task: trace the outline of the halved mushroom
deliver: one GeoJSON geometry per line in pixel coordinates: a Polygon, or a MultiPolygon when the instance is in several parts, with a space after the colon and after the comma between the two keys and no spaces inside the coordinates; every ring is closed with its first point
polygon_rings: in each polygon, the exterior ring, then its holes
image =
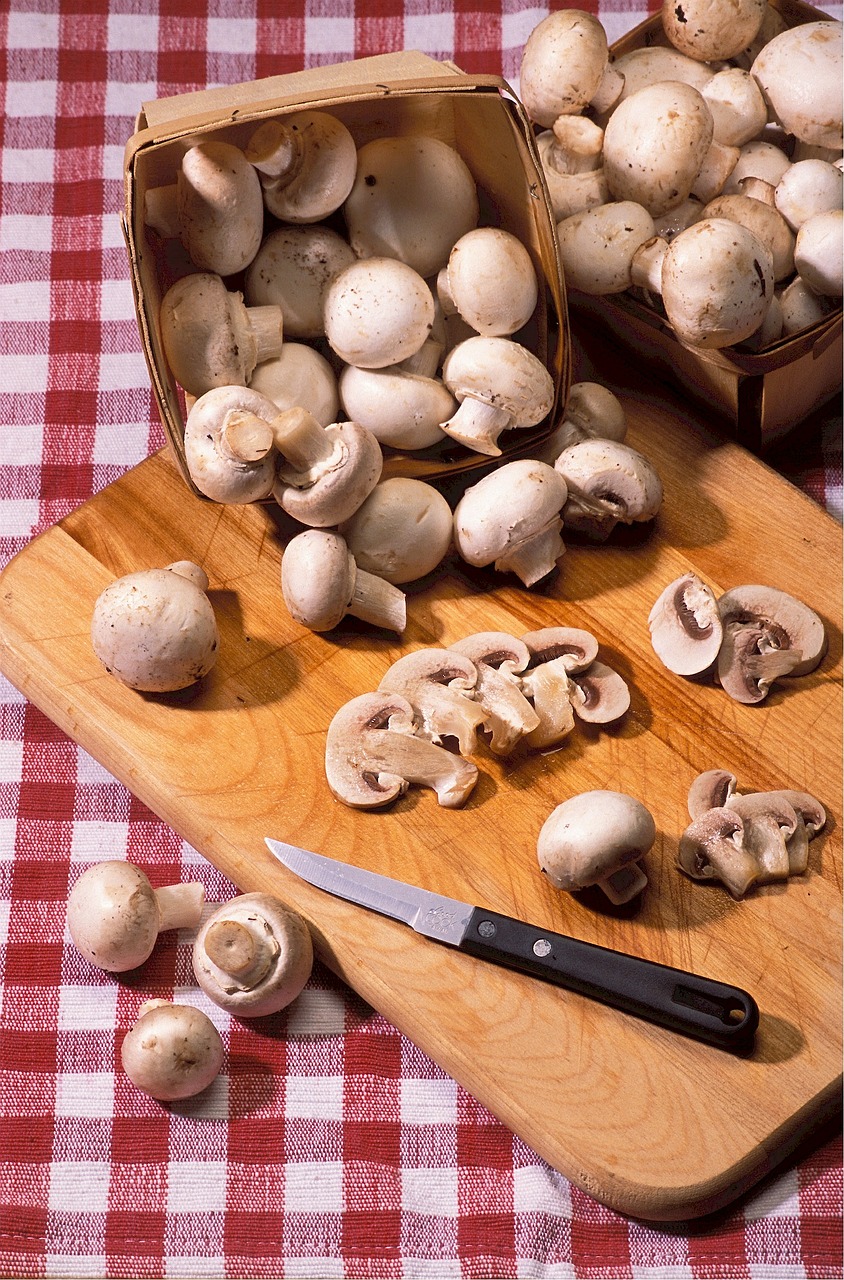
{"type": "Polygon", "coordinates": [[[718,598],[718,607],[724,629],[724,637],[718,663],[718,679],[726,691],[738,701],[750,704],[762,702],[775,679],[784,676],[799,676],[815,670],[826,652],[827,638],[823,622],[815,612],[796,598],[781,590],[756,584],[746,584],[731,589],[718,598]]]}
{"type": "Polygon", "coordinates": [[[676,674],[687,676],[700,674],[710,669],[717,660],[723,637],[723,628],[714,592],[692,571],[688,571],[672,582],[662,591],[652,607],[648,619],[653,648],[665,667],[676,674]]]}
{"type": "Polygon", "coordinates": [[[192,957],[194,973],[200,986],[217,1005],[239,1018],[261,1017],[284,1009],[300,994],[310,975],[313,963],[313,950],[310,932],[303,918],[270,893],[254,892],[240,895],[220,904],[203,923],[194,942],[192,957]]]}
{"type": "Polygon", "coordinates": [[[556,807],[542,826],[537,843],[539,866],[556,888],[570,892],[595,885],[617,906],[628,902],[647,885],[648,880],[638,861],[655,844],[656,828],[652,815],[639,800],[627,794],[609,790],[592,790],[574,796],[556,807]]]}
{"type": "Polygon", "coordinates": [[[537,728],[540,722],[539,716],[522,691],[518,674],[525,670],[530,660],[530,651],[524,642],[505,632],[489,631],[473,634],[449,646],[475,664],[478,674],[474,695],[486,715],[481,728],[490,735],[490,748],[496,755],[507,755],[524,736],[537,728]]]}
{"type": "Polygon", "coordinates": [[[430,787],[435,790],[439,804],[444,807],[459,807],[466,801],[478,778],[478,770],[473,763],[417,735],[417,718],[412,704],[402,696],[385,692],[360,694],[342,706],[331,720],[326,737],[325,766],[328,785],[337,799],[352,807],[368,809],[388,805],[405,793],[411,784],[430,787]]]}
{"type": "Polygon", "coordinates": [[[647,522],[655,517],[662,503],[663,491],[661,480],[652,463],[638,451],[623,442],[593,438],[580,441],[564,449],[554,462],[554,469],[565,481],[568,493],[563,510],[564,526],[600,540],[606,539],[617,523],[647,522]]]}
{"type": "Polygon", "coordinates": [[[759,879],[760,869],[754,856],[744,846],[744,825],[741,815],[731,807],[717,807],[706,810],[693,820],[680,837],[677,859],[677,866],[694,880],[720,880],[737,900],[759,879]]]}
{"type": "Polygon", "coordinates": [[[689,789],[687,801],[689,814],[693,821],[710,809],[725,807],[734,793],[737,785],[736,777],[724,769],[712,769],[700,773],[693,781],[689,789]]]}
{"type": "Polygon", "coordinates": [[[435,647],[426,647],[404,655],[388,668],[379,684],[379,692],[394,693],[406,697],[418,714],[420,721],[416,733],[438,745],[445,737],[455,737],[462,755],[469,755],[475,750],[477,729],[485,722],[485,710],[475,698],[478,671],[473,662],[456,651],[435,647]]]}

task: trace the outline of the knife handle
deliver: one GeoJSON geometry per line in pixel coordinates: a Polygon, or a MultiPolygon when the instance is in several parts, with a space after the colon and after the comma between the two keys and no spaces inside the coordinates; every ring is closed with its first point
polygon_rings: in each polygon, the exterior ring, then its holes
{"type": "Polygon", "coordinates": [[[760,1018],[756,1001],[742,989],[661,964],[565,936],[476,906],[472,911],[459,949],[485,960],[525,972],[663,1026],[725,1049],[746,1050],[751,1044],[760,1018]]]}

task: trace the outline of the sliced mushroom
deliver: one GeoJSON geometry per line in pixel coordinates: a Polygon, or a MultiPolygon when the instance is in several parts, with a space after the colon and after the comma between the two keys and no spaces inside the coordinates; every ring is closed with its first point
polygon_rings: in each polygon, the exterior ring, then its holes
{"type": "Polygon", "coordinates": [[[436,647],[427,647],[404,655],[389,667],[379,684],[379,692],[399,694],[407,698],[419,716],[418,734],[438,745],[445,737],[455,737],[461,754],[468,755],[475,751],[477,730],[484,722],[485,710],[474,698],[478,675],[474,662],[455,651],[436,647]]]}
{"type": "Polygon", "coordinates": [[[572,706],[576,716],[583,721],[600,724],[612,723],[626,713],[630,705],[630,691],[622,676],[603,662],[593,661],[585,671],[570,674],[572,706]]]}
{"type": "Polygon", "coordinates": [[[724,629],[724,638],[718,664],[718,678],[725,690],[738,701],[756,704],[764,699],[773,681],[782,676],[799,676],[811,672],[818,666],[826,651],[827,639],[823,622],[813,610],[784,591],[756,584],[747,584],[730,589],[718,598],[718,607],[724,629]]]}
{"type": "Polygon", "coordinates": [[[527,735],[527,742],[531,748],[541,750],[558,745],[575,727],[574,700],[580,696],[573,682],[579,673],[586,673],[595,661],[598,651],[598,642],[590,632],[579,628],[551,627],[525,633],[521,638],[531,654],[529,669],[522,674],[522,688],[531,701],[539,717],[540,724],[527,735]]]}
{"type": "Polygon", "coordinates": [[[744,827],[743,846],[754,858],[759,868],[758,883],[765,883],[787,879],[790,873],[790,861],[788,843],[795,835],[802,820],[781,792],[756,792],[744,794],[732,794],[727,803],[727,808],[741,817],[744,827]]]}
{"type": "Polygon", "coordinates": [[[313,963],[313,950],[310,932],[303,918],[269,893],[253,892],[235,897],[217,907],[201,926],[194,942],[192,957],[194,973],[200,986],[217,1005],[239,1018],[261,1017],[282,1010],[299,995],[309,978],[313,963]]]}
{"type": "Polygon", "coordinates": [[[714,592],[691,570],[672,582],[662,591],[650,611],[648,620],[653,648],[665,667],[676,674],[687,676],[700,674],[710,669],[717,660],[723,637],[723,628],[714,592]]]}
{"type": "Polygon", "coordinates": [[[678,848],[678,867],[695,880],[720,880],[735,898],[739,900],[760,877],[760,869],[754,856],[744,846],[744,825],[741,815],[731,807],[709,808],[694,819],[681,835],[678,848]]]}
{"type": "Polygon", "coordinates": [[[723,769],[712,769],[700,773],[693,781],[689,789],[687,802],[689,814],[692,820],[699,819],[708,809],[725,807],[735,792],[737,781],[734,775],[723,769]]]}
{"type": "Polygon", "coordinates": [[[496,755],[507,755],[521,739],[538,727],[541,719],[522,691],[518,674],[527,668],[531,655],[524,642],[505,632],[491,631],[472,634],[449,647],[467,658],[475,665],[478,675],[474,693],[485,714],[482,728],[490,737],[490,748],[496,755]]]}
{"type": "Polygon", "coordinates": [[[558,626],[543,628],[525,633],[521,637],[522,642],[528,647],[531,655],[530,668],[559,659],[565,670],[575,673],[585,671],[597,657],[599,647],[597,640],[591,632],[578,628],[558,626]]]}
{"type": "Polygon", "coordinates": [[[473,763],[417,735],[416,713],[410,702],[400,695],[379,692],[358,695],[338,710],[328,728],[325,753],[325,766],[328,785],[337,799],[352,807],[368,809],[388,805],[405,793],[410,785],[426,786],[435,790],[439,804],[444,807],[459,807],[466,801],[478,778],[478,770],[473,763]]]}
{"type": "Polygon", "coordinates": [[[624,793],[608,790],[592,790],[574,796],[556,807],[542,826],[537,843],[539,866],[556,888],[571,892],[596,884],[616,906],[628,902],[648,884],[647,877],[637,861],[655,844],[656,828],[652,815],[639,800],[624,793]]]}
{"type": "Polygon", "coordinates": [[[577,442],[563,450],[554,463],[555,470],[565,481],[568,494],[562,513],[565,527],[602,540],[608,537],[617,523],[647,522],[655,517],[662,503],[663,491],[661,480],[651,462],[639,452],[623,442],[594,438],[577,442]]]}

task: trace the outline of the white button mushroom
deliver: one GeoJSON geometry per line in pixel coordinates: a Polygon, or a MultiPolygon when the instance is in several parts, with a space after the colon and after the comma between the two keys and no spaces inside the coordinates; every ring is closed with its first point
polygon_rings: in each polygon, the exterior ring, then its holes
{"type": "Polygon", "coordinates": [[[577,794],[556,807],[543,824],[536,844],[540,867],[554,887],[570,893],[595,885],[616,905],[624,904],[641,892],[649,881],[637,861],[651,849],[657,835],[653,816],[640,801],[625,793],[598,789],[577,794]]]}
{"type": "Polygon", "coordinates": [[[714,592],[693,571],[688,571],[667,585],[657,598],[649,613],[648,622],[654,651],[668,670],[681,675],[697,675],[709,670],[717,660],[723,637],[723,628],[714,592]]]}
{"type": "Polygon", "coordinates": [[[213,387],[228,385],[246,385],[257,364],[278,355],[283,346],[283,315],[277,306],[245,306],[241,293],[228,291],[219,275],[204,272],[191,274],[176,281],[165,293],[160,306],[161,337],[167,361],[177,382],[192,396],[199,396],[213,387]]]}
{"type": "Polygon", "coordinates": [[[661,21],[664,32],[671,44],[682,53],[702,63],[724,61],[741,53],[755,38],[761,26],[766,6],[765,0],[662,0],[661,21]]]}
{"type": "Polygon", "coordinates": [[[703,87],[701,92],[712,114],[715,141],[727,146],[740,147],[757,138],[762,132],[768,121],[767,106],[757,83],[747,70],[737,67],[726,67],[715,74],[703,87]]]}
{"type": "Polygon", "coordinates": [[[338,387],[344,409],[349,418],[367,428],[382,445],[399,450],[415,450],[429,448],[447,438],[440,424],[456,411],[457,405],[453,396],[440,379],[412,372],[400,364],[378,369],[364,369],[347,364],[340,373],[338,387]]]}
{"type": "Polygon", "coordinates": [[[160,1101],[173,1101],[195,1096],[208,1087],[220,1072],[224,1059],[224,1050],[220,1034],[206,1014],[191,1006],[174,1004],[161,1000],[149,1000],[140,1007],[137,1020],[124,1038],[121,1047],[122,1065],[131,1082],[139,1089],[160,1101]]]}
{"type": "Polygon", "coordinates": [[[310,932],[303,918],[270,893],[253,892],[241,895],[219,905],[203,923],[194,942],[192,957],[194,973],[201,989],[218,1005],[238,1018],[262,1017],[281,1011],[298,996],[308,981],[313,965],[313,946],[310,932]]]}
{"type": "Polygon", "coordinates": [[[278,410],[300,407],[310,413],[324,428],[337,421],[339,410],[339,395],[337,378],[330,364],[322,354],[307,344],[287,341],[278,356],[257,365],[249,381],[249,387],[274,403],[278,410]]]}
{"type": "Polygon", "coordinates": [[[466,339],[450,351],[443,365],[443,381],[459,402],[459,407],[451,418],[440,425],[447,434],[474,451],[489,456],[501,456],[498,438],[503,431],[524,429],[539,425],[549,414],[554,404],[555,388],[553,378],[541,360],[526,347],[510,338],[477,336],[466,339]]]}
{"type": "Polygon", "coordinates": [[[395,476],[380,481],[352,516],[338,526],[359,568],[396,585],[414,581],[433,571],[444,560],[452,541],[452,511],[443,494],[431,484],[414,478],[395,476]]]}
{"type": "Polygon", "coordinates": [[[663,81],[680,81],[691,85],[701,92],[715,73],[714,68],[682,53],[673,47],[654,44],[627,50],[614,59],[613,66],[624,81],[620,101],[630,96],[647,86],[663,81]]]}
{"type": "Polygon", "coordinates": [[[775,188],[774,198],[776,206],[793,230],[797,231],[806,220],[815,214],[841,208],[844,201],[844,176],[841,169],[826,161],[818,159],[807,159],[793,164],[785,171],[775,188]]]}
{"type": "Polygon", "coordinates": [[[479,568],[492,564],[498,572],[514,572],[528,588],[550,573],[565,550],[560,533],[562,522],[560,513],[567,496],[565,481],[553,468],[540,461],[517,459],[489,473],[464,492],[454,511],[454,538],[457,551],[466,562],[479,568]]]}
{"type": "Polygon", "coordinates": [[[382,472],[383,456],[377,439],[364,426],[352,421],[331,424],[324,429],[313,416],[301,408],[293,408],[276,415],[270,425],[275,447],[286,461],[279,465],[277,478],[272,490],[274,498],[285,511],[302,524],[323,528],[336,525],[351,517],[377,484],[382,472]]]}
{"type": "Polygon", "coordinates": [[[805,220],[797,233],[794,251],[795,266],[799,275],[816,294],[840,299],[844,290],[844,212],[839,208],[815,214],[805,220]]]}
{"type": "Polygon", "coordinates": [[[663,493],[662,482],[652,463],[641,453],[625,443],[596,437],[579,441],[563,449],[554,462],[555,471],[565,480],[567,496],[562,515],[565,526],[600,540],[607,538],[617,523],[650,522],[661,508],[663,493]]]}
{"type": "Polygon", "coordinates": [[[160,932],[183,928],[195,928],[200,922],[204,899],[204,887],[200,882],[175,884],[154,889],[148,877],[139,867],[123,860],[109,860],[90,866],[75,882],[68,898],[67,925],[75,947],[87,961],[105,971],[119,973],[138,968],[151,955],[160,932]]]}
{"type": "Polygon", "coordinates": [[[473,330],[484,336],[507,336],[522,328],[533,315],[538,298],[537,275],[529,252],[517,237],[501,228],[486,226],[477,228],[460,237],[452,249],[446,266],[439,274],[437,281],[438,297],[445,313],[456,311],[473,330]]]}
{"type": "Polygon", "coordinates": [[[326,295],[333,280],[356,260],[351,247],[334,229],[317,224],[313,225],[277,227],[265,237],[244,278],[244,296],[249,307],[274,306],[280,308],[283,317],[284,333],[287,338],[316,339],[325,336],[324,309],[326,295]]]}
{"type": "Polygon", "coordinates": [[[783,336],[790,336],[812,326],[826,321],[832,308],[832,299],[817,295],[798,274],[779,294],[783,336]]]}
{"type": "Polygon", "coordinates": [[[264,201],[269,211],[280,220],[290,223],[314,223],[327,217],[340,207],[348,195],[354,181],[357,163],[357,151],[353,137],[344,124],[326,111],[301,111],[266,121],[253,132],[245,149],[245,157],[260,173],[264,201]]]}
{"type": "Polygon", "coordinates": [[[406,598],[399,588],[357,567],[343,537],[338,533],[320,529],[309,529],[291,538],[283,553],[281,567],[281,585],[283,597],[288,610],[294,620],[316,632],[332,631],[348,613],[368,623],[402,633],[406,624],[406,598]]]}
{"type": "Polygon", "coordinates": [[[564,9],[550,14],[533,28],[523,49],[519,74],[520,96],[531,120],[549,129],[560,115],[578,114],[591,105],[597,111],[609,110],[621,94],[623,79],[610,63],[606,32],[597,18],[591,13],[577,9],[564,9]]]}
{"type": "Polygon", "coordinates": [[[538,727],[541,718],[523,693],[519,676],[529,665],[531,652],[523,641],[505,632],[490,631],[471,634],[449,647],[474,663],[478,675],[473,694],[484,711],[483,730],[489,737],[490,750],[497,755],[508,755],[519,741],[538,727]]]}
{"type": "Polygon", "coordinates": [[[595,438],[622,442],[626,436],[627,426],[625,410],[618,398],[610,389],[599,383],[587,380],[571,384],[562,418],[552,434],[534,453],[535,457],[552,465],[564,448],[581,440],[595,438]]]}
{"type": "Polygon", "coordinates": [[[410,785],[427,786],[435,791],[439,805],[450,808],[463,806],[480,776],[475,765],[461,756],[417,735],[417,718],[412,704],[403,696],[385,691],[361,694],[343,705],[333,717],[326,736],[325,761],[326,778],[333,796],[351,807],[367,809],[384,807],[403,795],[410,785]]]}
{"type": "Polygon", "coordinates": [[[454,242],[478,224],[479,211],[477,191],[471,172],[457,150],[435,137],[421,135],[402,137],[381,137],[367,143],[359,150],[356,180],[343,208],[350,243],[358,258],[387,256],[401,260],[425,278],[434,277],[445,264],[454,242]]]}
{"type": "Polygon", "coordinates": [[[199,566],[185,560],[163,568],[147,569],[121,577],[105,588],[95,603],[91,626],[91,641],[96,656],[110,674],[133,689],[149,692],[170,692],[188,687],[206,675],[215,664],[218,650],[218,633],[214,612],[207,595],[208,578],[199,566]]]}
{"type": "Polygon", "coordinates": [[[783,31],[766,44],[752,64],[751,73],[757,81],[774,117],[786,131],[805,143],[840,150],[844,144],[842,129],[842,76],[844,72],[842,57],[842,23],[837,21],[821,20],[800,24],[783,31]]]}
{"type": "Polygon", "coordinates": [[[439,745],[445,737],[455,737],[461,754],[468,755],[475,751],[477,730],[484,723],[485,711],[473,696],[479,674],[472,661],[455,650],[428,647],[405,654],[389,667],[382,678],[378,691],[402,695],[411,703],[418,719],[417,734],[439,745]]]}
{"type": "Polygon", "coordinates": [[[558,222],[576,213],[608,202],[611,198],[602,163],[603,151],[603,130],[593,121],[583,116],[565,115],[558,118],[551,129],[537,134],[536,145],[548,187],[554,221],[558,222]]]}
{"type": "Polygon", "coordinates": [[[326,293],[323,312],[326,337],[332,349],[346,363],[366,368],[381,368],[398,363],[417,352],[430,335],[435,320],[435,306],[432,293],[425,281],[413,268],[398,260],[383,256],[366,258],[347,267],[333,279],[326,293]]]}
{"type": "Polygon", "coordinates": [[[733,170],[722,189],[724,194],[731,194],[741,191],[741,184],[745,178],[755,177],[767,182],[775,187],[792,163],[781,147],[772,142],[761,139],[755,139],[739,147],[739,157],[733,170]]]}
{"type": "Polygon", "coordinates": [[[753,232],[768,249],[771,255],[775,283],[782,281],[794,272],[795,236],[782,214],[774,206],[774,188],[758,179],[749,178],[743,183],[740,193],[720,195],[706,205],[702,212],[701,218],[725,218],[738,223],[753,232]]]}
{"type": "Polygon", "coordinates": [[[191,478],[201,493],[217,502],[237,504],[263,500],[271,494],[276,475],[276,456],[272,450],[272,434],[268,424],[277,412],[275,404],[254,390],[237,385],[212,388],[198,398],[191,407],[185,423],[184,444],[186,461],[191,478]]]}
{"type": "Polygon", "coordinates": [[[632,286],[631,266],[634,255],[641,246],[654,237],[655,229],[653,217],[641,204],[631,200],[614,201],[583,211],[561,221],[557,228],[559,251],[567,286],[593,296],[602,296],[625,291],[632,286]]]}

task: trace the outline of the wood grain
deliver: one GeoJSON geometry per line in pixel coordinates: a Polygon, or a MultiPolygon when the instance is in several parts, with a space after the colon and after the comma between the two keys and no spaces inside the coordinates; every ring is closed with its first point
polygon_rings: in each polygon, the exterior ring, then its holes
{"type": "Polygon", "coordinates": [[[409,592],[409,626],[401,639],[352,622],[320,637],[290,622],[280,597],[280,555],[289,530],[269,507],[221,508],[190,496],[167,453],[154,455],[28,546],[4,570],[0,595],[0,667],[20,690],[245,891],[271,888],[307,917],[323,960],[570,1180],[609,1206],[644,1219],[687,1219],[727,1204],[766,1174],[839,1100],[841,1060],[840,905],[841,698],[840,531],[815,505],[749,454],[694,425],[677,402],[649,392],[625,395],[631,441],[651,457],[664,480],[666,504],[652,529],[621,533],[604,547],[571,545],[554,577],[531,592],[492,572],[470,570],[453,559],[409,592]],[[432,792],[413,789],[388,812],[356,813],[330,798],[322,768],[325,730],[344,700],[376,686],[389,662],[420,644],[446,644],[479,629],[526,630],[557,623],[586,626],[632,688],[631,710],[621,724],[607,730],[578,729],[558,751],[539,755],[520,750],[503,762],[479,750],[480,782],[463,810],[440,810],[432,792]],[[271,860],[262,843],[268,834],[583,938],[743,986],[755,995],[763,1014],[753,1054],[737,1058],[531,979],[464,956],[308,887],[271,860]],[[822,612],[829,631],[829,654],[816,674],[781,685],[760,707],[739,706],[707,681],[684,681],[661,668],[650,646],[646,614],[663,585],[689,567],[717,589],[756,580],[793,592],[822,612]],[[95,596],[117,574],[188,557],[205,565],[222,636],[218,668],[190,695],[144,696],[127,690],[103,672],[87,637],[95,596]],[[813,791],[830,811],[829,830],[812,843],[808,874],[734,902],[721,888],[691,883],[673,867],[688,785],[698,771],[717,766],[734,771],[742,789],[789,787],[813,791]],[[537,869],[535,837],[554,804],[593,786],[629,791],[650,806],[660,834],[645,864],[651,883],[636,907],[618,910],[554,891],[537,869]]]}

